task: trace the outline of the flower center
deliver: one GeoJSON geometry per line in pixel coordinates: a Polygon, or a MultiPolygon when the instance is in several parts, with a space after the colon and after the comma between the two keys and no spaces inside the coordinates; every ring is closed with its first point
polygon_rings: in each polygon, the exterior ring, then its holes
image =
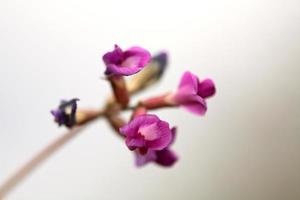
{"type": "Polygon", "coordinates": [[[139,132],[141,136],[143,136],[145,140],[149,140],[150,141],[154,140],[158,138],[157,126],[156,124],[152,124],[150,125],[139,128],[139,129],[138,133],[139,132]]]}
{"type": "Polygon", "coordinates": [[[127,58],[121,63],[121,67],[137,67],[140,60],[140,58],[136,56],[132,56],[127,58]]]}

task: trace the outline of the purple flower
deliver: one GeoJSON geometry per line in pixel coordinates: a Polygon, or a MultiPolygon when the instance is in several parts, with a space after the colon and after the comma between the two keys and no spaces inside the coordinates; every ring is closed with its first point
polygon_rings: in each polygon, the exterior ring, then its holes
{"type": "Polygon", "coordinates": [[[115,47],[113,51],[107,53],[103,55],[103,60],[107,68],[106,69],[105,74],[108,75],[124,75],[126,76],[134,74],[142,70],[145,65],[149,63],[151,57],[150,53],[146,50],[140,47],[132,47],[125,51],[122,51],[122,50],[119,46],[115,45],[115,47]]]}
{"type": "Polygon", "coordinates": [[[54,120],[58,123],[59,126],[64,125],[68,127],[72,127],[76,122],[76,114],[77,104],[76,102],[80,99],[75,98],[68,101],[62,100],[58,108],[53,110],[51,110],[51,114],[54,116],[54,120]]]}
{"type": "Polygon", "coordinates": [[[167,147],[170,143],[172,139],[172,133],[167,122],[160,120],[156,115],[144,114],[136,117],[126,125],[120,128],[120,133],[124,135],[126,138],[125,140],[126,144],[130,150],[138,150],[142,154],[146,154],[150,150],[162,150],[167,147]]]}
{"type": "Polygon", "coordinates": [[[170,143],[167,147],[162,150],[157,151],[153,150],[149,150],[146,154],[142,155],[139,151],[135,151],[136,163],[137,166],[139,167],[144,165],[150,162],[154,162],[159,165],[166,167],[170,167],[174,165],[178,159],[178,156],[175,154],[176,153],[168,148],[174,143],[176,135],[176,129],[175,127],[171,129],[172,133],[172,139],[170,143]]]}
{"type": "Polygon", "coordinates": [[[197,76],[188,71],[183,74],[183,75],[180,82],[179,87],[177,91],[173,96],[172,101],[177,104],[182,106],[188,110],[196,114],[200,115],[204,115],[207,109],[206,103],[205,99],[214,95],[216,91],[215,86],[212,80],[208,79],[202,80],[204,81],[200,81],[197,76]]]}

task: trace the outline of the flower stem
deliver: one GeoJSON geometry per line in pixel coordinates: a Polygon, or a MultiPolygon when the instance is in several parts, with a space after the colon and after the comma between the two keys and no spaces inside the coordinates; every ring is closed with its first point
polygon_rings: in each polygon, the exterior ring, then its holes
{"type": "MultiPolygon", "coordinates": [[[[82,110],[78,112],[77,120],[77,125],[70,129],[70,130],[53,141],[45,147],[30,160],[22,166],[0,186],[0,200],[2,200],[12,190],[25,178],[35,169],[54,153],[62,147],[69,141],[77,135],[81,131],[91,123],[100,117],[106,117],[113,126],[114,129],[118,130],[119,127],[125,123],[121,118],[115,116],[115,118],[110,118],[114,115],[107,115],[112,111],[105,109],[103,110],[82,110]]],[[[120,108],[116,107],[120,111],[135,110],[139,105],[138,103],[137,105],[120,108]]],[[[115,107],[116,102],[112,100],[108,102],[107,107],[115,107]]],[[[155,109],[155,107],[149,106],[149,109],[155,109]]],[[[118,111],[115,111],[117,113],[118,111]]]]}
{"type": "Polygon", "coordinates": [[[37,154],[10,177],[0,186],[0,199],[2,199],[27,176],[37,167],[65,144],[73,138],[82,130],[87,126],[85,125],[81,125],[83,126],[76,126],[71,129],[66,133],[62,135],[58,138],[56,139],[44,148],[37,154]]]}

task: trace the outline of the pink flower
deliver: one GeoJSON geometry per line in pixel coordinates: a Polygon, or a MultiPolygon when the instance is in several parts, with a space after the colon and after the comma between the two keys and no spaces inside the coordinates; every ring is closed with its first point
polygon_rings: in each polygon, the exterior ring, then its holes
{"type": "Polygon", "coordinates": [[[141,105],[148,109],[155,109],[167,107],[182,106],[188,110],[196,114],[200,115],[204,115],[207,109],[206,99],[214,95],[216,91],[214,83],[211,79],[206,79],[202,81],[199,80],[198,77],[190,72],[185,72],[182,77],[178,88],[176,92],[166,94],[141,101],[141,105]]]}
{"type": "Polygon", "coordinates": [[[138,150],[142,154],[146,154],[150,150],[162,150],[167,147],[170,143],[172,139],[172,133],[167,122],[160,120],[156,115],[144,114],[142,115],[137,115],[134,119],[124,126],[120,128],[120,133],[124,135],[126,138],[125,140],[126,144],[130,150],[138,150]]]}
{"type": "Polygon", "coordinates": [[[190,72],[186,71],[183,75],[180,82],[178,89],[175,93],[176,94],[172,94],[171,101],[173,103],[177,105],[180,105],[192,112],[199,115],[204,115],[207,109],[206,103],[205,99],[214,95],[216,91],[215,86],[212,80],[210,79],[206,79],[202,81],[200,81],[198,77],[190,72]]]}
{"type": "Polygon", "coordinates": [[[117,45],[116,44],[114,50],[103,55],[103,60],[107,68],[106,69],[105,74],[108,75],[124,75],[126,76],[134,74],[138,72],[144,68],[146,64],[148,64],[151,58],[151,57],[150,53],[146,50],[140,47],[132,47],[125,51],[121,51],[123,50],[117,45]]]}
{"type": "Polygon", "coordinates": [[[178,159],[178,157],[174,151],[170,150],[170,148],[169,147],[174,143],[176,135],[176,129],[175,127],[171,129],[172,133],[172,139],[169,145],[165,148],[161,150],[156,151],[154,150],[149,150],[146,154],[142,154],[138,151],[135,151],[136,161],[136,165],[139,167],[144,165],[150,162],[154,162],[159,165],[166,167],[170,167],[174,165],[178,159]]]}

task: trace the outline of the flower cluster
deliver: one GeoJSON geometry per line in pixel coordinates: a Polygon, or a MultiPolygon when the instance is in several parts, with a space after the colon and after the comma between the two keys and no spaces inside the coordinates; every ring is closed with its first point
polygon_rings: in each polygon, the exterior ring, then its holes
{"type": "MultiPolygon", "coordinates": [[[[142,166],[149,162],[153,162],[161,166],[168,167],[173,166],[178,159],[177,154],[170,148],[175,140],[177,128],[170,126],[168,122],[161,119],[157,115],[150,113],[156,109],[171,107],[182,107],[191,112],[198,115],[204,115],[207,110],[207,98],[211,97],[217,92],[214,83],[211,79],[200,80],[196,75],[188,71],[183,74],[178,87],[174,92],[169,92],[150,98],[139,101],[137,105],[129,106],[131,97],[136,93],[159,81],[164,73],[168,62],[168,56],[166,52],[159,53],[158,55],[152,56],[146,49],[135,46],[124,51],[116,44],[113,50],[104,54],[102,58],[106,68],[104,73],[112,87],[113,93],[113,97],[109,99],[103,110],[103,115],[94,115],[91,120],[99,116],[104,116],[117,133],[122,137],[129,150],[134,152],[137,166],[142,166]],[[130,120],[126,121],[119,114],[125,110],[133,110],[130,120]],[[126,80],[125,76],[135,75],[130,80],[126,80]]],[[[70,128],[75,125],[90,122],[82,116],[87,116],[83,110],[76,111],[76,101],[79,99],[71,99],[73,100],[61,102],[59,108],[51,111],[56,121],[59,125],[64,125],[70,128]],[[81,123],[75,119],[77,115],[81,117],[81,123]]]]}

